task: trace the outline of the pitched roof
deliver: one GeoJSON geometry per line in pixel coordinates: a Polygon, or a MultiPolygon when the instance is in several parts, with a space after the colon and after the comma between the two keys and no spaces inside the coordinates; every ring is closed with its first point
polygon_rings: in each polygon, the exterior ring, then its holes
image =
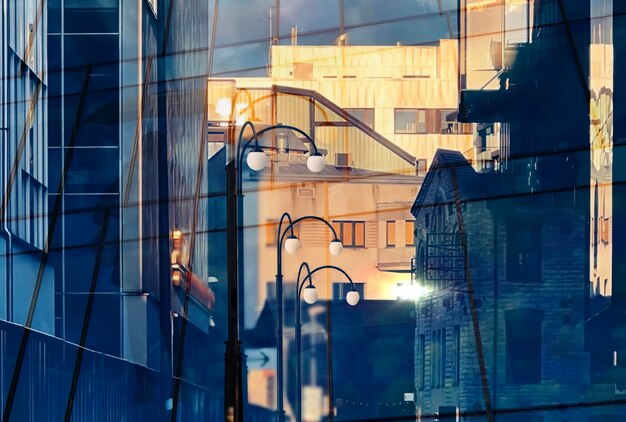
{"type": "Polygon", "coordinates": [[[456,178],[462,199],[466,199],[475,198],[484,194],[487,186],[485,179],[489,175],[476,172],[473,168],[468,160],[458,151],[442,149],[438,149],[435,154],[434,158],[414,203],[411,209],[411,213],[416,216],[427,195],[431,183],[436,173],[445,170],[452,172],[456,178]]]}

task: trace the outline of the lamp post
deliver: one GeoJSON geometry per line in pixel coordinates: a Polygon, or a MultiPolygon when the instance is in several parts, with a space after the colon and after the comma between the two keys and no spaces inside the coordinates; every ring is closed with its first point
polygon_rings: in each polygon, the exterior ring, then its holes
{"type": "Polygon", "coordinates": [[[285,212],[281,217],[278,227],[277,236],[277,272],[275,277],[277,308],[277,394],[277,421],[283,422],[285,414],[284,409],[284,364],[283,341],[283,295],[282,290],[283,286],[282,261],[282,247],[284,241],[285,249],[288,253],[292,254],[298,251],[300,247],[299,241],[295,235],[293,229],[295,225],[303,221],[308,220],[318,221],[323,223],[332,231],[333,239],[330,243],[329,248],[330,253],[334,256],[338,256],[343,251],[343,246],[331,224],[323,218],[316,216],[305,216],[292,220],[290,214],[285,212]],[[283,229],[283,224],[286,219],[289,224],[283,229]]]}
{"type": "Polygon", "coordinates": [[[245,152],[254,141],[254,148],[248,155],[246,162],[253,171],[260,171],[267,165],[267,157],[258,145],[258,136],[271,130],[280,129],[286,129],[294,131],[304,136],[307,142],[311,144],[312,150],[307,160],[307,166],[311,172],[318,172],[324,169],[325,159],[319,152],[316,145],[312,138],[303,131],[295,127],[281,124],[267,127],[257,132],[253,122],[246,121],[240,129],[237,141],[228,151],[226,190],[227,196],[227,256],[228,286],[227,290],[228,338],[226,343],[225,362],[225,420],[229,422],[243,422],[243,382],[242,378],[243,358],[239,336],[239,323],[242,310],[238,302],[238,293],[242,289],[243,257],[243,202],[242,183],[243,161],[245,152]],[[245,129],[249,127],[253,134],[244,144],[243,140],[245,129]]]}
{"type": "Polygon", "coordinates": [[[336,266],[328,265],[318,267],[311,271],[308,263],[303,262],[299,268],[296,286],[296,314],[295,331],[296,353],[296,373],[295,382],[297,398],[296,399],[296,422],[302,422],[302,387],[301,382],[302,376],[301,325],[301,312],[300,308],[301,302],[301,298],[304,288],[304,301],[308,304],[312,304],[316,302],[318,296],[311,276],[318,271],[325,269],[333,269],[342,273],[347,278],[350,283],[351,287],[350,291],[346,294],[346,300],[349,305],[353,306],[357,304],[360,298],[359,294],[355,287],[354,283],[350,276],[342,269],[336,266]],[[306,276],[301,280],[302,270],[307,272],[306,276]],[[308,286],[304,287],[307,281],[309,282],[308,286]]]}

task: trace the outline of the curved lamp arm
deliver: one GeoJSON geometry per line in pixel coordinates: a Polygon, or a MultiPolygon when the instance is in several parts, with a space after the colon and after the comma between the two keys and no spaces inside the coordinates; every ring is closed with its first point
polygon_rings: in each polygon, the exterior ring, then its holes
{"type": "Polygon", "coordinates": [[[296,127],[282,124],[277,124],[279,125],[270,126],[261,130],[255,134],[255,137],[259,136],[268,131],[278,129],[289,129],[294,131],[304,136],[308,142],[312,145],[313,151],[313,155],[319,155],[317,147],[314,141],[307,133],[300,129],[296,127]]]}
{"type": "MultiPolygon", "coordinates": [[[[304,216],[296,219],[290,222],[289,226],[287,226],[285,231],[281,233],[279,224],[279,236],[280,238],[278,244],[279,248],[281,247],[285,236],[287,232],[287,230],[291,229],[291,235],[294,235],[293,226],[294,226],[302,221],[307,220],[314,220],[319,221],[323,223],[328,227],[329,227],[333,234],[333,241],[340,241],[335,230],[331,224],[326,220],[320,217],[316,216],[304,216]]],[[[289,216],[286,212],[283,216],[286,214],[289,216]]],[[[282,223],[282,217],[281,220],[282,223]]]]}
{"type": "MultiPolygon", "coordinates": [[[[251,121],[246,121],[242,126],[239,133],[237,145],[237,152],[236,156],[237,168],[241,171],[243,163],[243,157],[245,151],[254,140],[255,144],[255,149],[258,149],[258,137],[256,129],[254,125],[251,121]],[[251,128],[253,135],[242,147],[242,143],[244,131],[247,126],[251,128]]],[[[239,193],[241,193],[243,184],[242,177],[238,177],[238,184],[237,189],[239,193]]]]}
{"type": "MultiPolygon", "coordinates": [[[[243,157],[246,150],[253,141],[255,144],[255,149],[259,149],[258,140],[259,136],[271,130],[282,129],[290,129],[304,136],[308,143],[310,143],[313,149],[312,155],[320,155],[313,139],[305,132],[297,127],[281,124],[267,127],[257,132],[253,123],[248,120],[242,126],[240,130],[237,145],[237,152],[236,156],[237,162],[237,167],[241,169],[243,162],[243,157]],[[244,131],[247,126],[251,128],[253,133],[252,137],[243,144],[243,135],[244,131]]],[[[241,192],[242,184],[242,180],[239,181],[238,191],[241,192]]]]}
{"type": "MultiPolygon", "coordinates": [[[[282,232],[282,226],[285,219],[289,222],[289,224],[286,228],[284,233],[285,233],[290,230],[291,232],[291,236],[295,236],[293,228],[294,223],[293,222],[291,217],[289,213],[285,212],[281,216],[278,227],[278,230],[279,236],[282,232]]],[[[278,247],[280,251],[280,249],[284,236],[285,235],[281,236],[280,241],[278,247]]]]}
{"type": "Polygon", "coordinates": [[[298,271],[297,281],[299,284],[297,289],[296,290],[296,301],[300,300],[302,290],[305,284],[307,279],[309,280],[309,286],[312,286],[311,270],[307,262],[303,262],[300,266],[299,270],[298,271]],[[305,268],[307,272],[307,275],[300,283],[302,272],[305,268]]]}
{"type": "Polygon", "coordinates": [[[311,279],[312,275],[317,272],[324,269],[333,269],[338,271],[345,275],[346,277],[349,281],[351,285],[351,291],[356,291],[356,288],[354,283],[350,276],[342,269],[339,267],[332,265],[325,265],[316,268],[308,273],[307,275],[302,282],[303,284],[305,283],[307,279],[311,279]]]}

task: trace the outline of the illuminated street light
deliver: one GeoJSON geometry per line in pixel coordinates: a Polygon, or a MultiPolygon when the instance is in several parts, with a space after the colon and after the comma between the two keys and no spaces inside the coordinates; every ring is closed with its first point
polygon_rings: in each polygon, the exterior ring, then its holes
{"type": "Polygon", "coordinates": [[[296,404],[296,422],[302,422],[302,370],[301,309],[300,297],[303,296],[304,301],[308,304],[313,304],[317,299],[317,292],[312,279],[313,274],[321,270],[328,269],[339,271],[347,278],[350,283],[350,290],[346,296],[346,300],[349,305],[353,306],[358,303],[360,296],[351,277],[342,269],[336,266],[330,265],[326,265],[318,267],[311,271],[309,265],[304,261],[300,266],[298,273],[296,284],[296,321],[295,325],[296,357],[296,381],[295,383],[297,395],[296,404]],[[306,270],[306,276],[301,280],[303,270],[306,270]],[[304,287],[308,280],[308,286],[304,287]]]}
{"type": "Polygon", "coordinates": [[[257,147],[253,151],[249,153],[246,160],[249,167],[254,171],[260,171],[266,167],[267,161],[267,157],[261,149],[257,147]]]}
{"type": "Polygon", "coordinates": [[[305,288],[303,292],[303,298],[306,303],[310,305],[315,303],[317,300],[318,296],[316,288],[311,284],[305,288]]]}
{"type": "Polygon", "coordinates": [[[324,169],[325,165],[325,157],[318,153],[313,153],[315,154],[310,155],[307,160],[307,166],[310,171],[315,173],[319,173],[320,172],[324,169]]]}
{"type": "Polygon", "coordinates": [[[346,300],[349,305],[353,306],[357,304],[359,302],[360,298],[358,291],[354,290],[354,286],[353,285],[353,290],[349,291],[346,295],[346,300]]]}
{"type": "MultiPolygon", "coordinates": [[[[331,224],[326,220],[320,217],[314,216],[305,216],[292,220],[291,216],[287,213],[283,213],[278,225],[277,236],[277,268],[275,281],[276,285],[277,318],[277,413],[279,422],[283,422],[285,418],[284,405],[284,385],[283,326],[283,285],[282,262],[282,247],[285,242],[285,250],[291,254],[297,252],[301,244],[294,233],[294,226],[304,220],[314,220],[324,223],[331,231],[333,235],[333,239],[330,243],[329,248],[332,252],[340,253],[343,248],[335,230],[331,224]],[[283,222],[287,220],[289,224],[283,229],[283,222]]],[[[312,298],[313,293],[311,292],[309,297],[312,298]]]]}
{"type": "MultiPolygon", "coordinates": [[[[278,129],[289,129],[302,135],[311,146],[311,150],[307,166],[312,172],[319,172],[324,168],[325,162],[312,138],[302,130],[295,127],[281,124],[267,127],[257,132],[252,121],[245,121],[241,126],[234,148],[229,148],[229,155],[227,167],[227,248],[228,286],[228,339],[226,343],[225,364],[225,376],[226,382],[225,395],[226,407],[233,415],[235,420],[244,420],[243,411],[243,380],[242,376],[243,358],[239,336],[238,296],[243,288],[243,253],[243,159],[248,148],[253,148],[245,160],[252,171],[261,171],[267,164],[267,157],[259,146],[258,137],[268,131],[278,129]],[[244,143],[244,136],[249,139],[244,143]]],[[[232,111],[232,100],[221,98],[216,106],[216,112],[224,117],[229,116],[232,111]]],[[[285,246],[289,253],[295,253],[299,248],[299,241],[295,237],[291,226],[291,236],[285,246]]],[[[278,411],[280,421],[284,420],[282,392],[282,379],[279,379],[280,392],[278,411]]],[[[282,295],[282,273],[276,290],[282,295]]],[[[174,275],[172,283],[179,283],[183,281],[179,275],[174,275]]],[[[244,107],[243,103],[234,105],[239,112],[244,107]]],[[[333,241],[339,241],[333,228],[333,241]]],[[[279,269],[282,238],[279,244],[279,269]]],[[[282,319],[282,308],[278,314],[282,319]]],[[[282,349],[278,350],[282,359],[282,349]]],[[[280,342],[282,348],[282,336],[280,342]]],[[[280,373],[282,377],[282,367],[280,373]]]]}
{"type": "Polygon", "coordinates": [[[343,245],[341,241],[339,239],[335,239],[330,243],[329,248],[330,254],[334,256],[338,256],[342,253],[343,249],[343,245]]]}
{"type": "Polygon", "coordinates": [[[286,239],[285,244],[285,250],[290,254],[295,254],[300,248],[300,243],[298,239],[295,235],[292,234],[286,239]]]}

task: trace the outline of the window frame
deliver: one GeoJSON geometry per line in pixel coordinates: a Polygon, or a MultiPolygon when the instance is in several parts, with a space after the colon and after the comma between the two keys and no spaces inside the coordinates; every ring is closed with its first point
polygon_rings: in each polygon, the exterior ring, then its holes
{"type": "Polygon", "coordinates": [[[427,115],[427,109],[423,108],[394,108],[394,134],[406,134],[410,135],[421,134],[428,134],[427,115]],[[398,118],[397,115],[398,112],[408,112],[412,110],[415,114],[415,118],[416,131],[402,130],[398,130],[397,121],[398,118]],[[423,131],[420,130],[420,112],[423,112],[424,119],[423,120],[423,131]]]}
{"type": "Polygon", "coordinates": [[[394,248],[397,246],[396,225],[396,220],[386,220],[386,233],[385,244],[386,248],[394,248]],[[393,235],[392,241],[390,241],[390,233],[394,234],[393,235]]]}
{"type": "Polygon", "coordinates": [[[415,240],[416,242],[415,229],[415,220],[405,220],[405,247],[415,247],[416,245],[415,240]],[[410,231],[409,229],[410,226],[410,231]]]}
{"type": "Polygon", "coordinates": [[[426,343],[425,334],[420,334],[418,338],[418,353],[420,361],[419,365],[418,384],[418,390],[423,391],[426,386],[426,343]]]}
{"type": "Polygon", "coordinates": [[[332,224],[336,232],[344,247],[344,248],[357,249],[364,249],[366,244],[366,229],[364,220],[333,220],[332,224]],[[344,232],[344,226],[348,225],[349,223],[352,227],[352,238],[349,243],[345,241],[344,232]],[[357,236],[356,235],[357,231],[356,228],[362,224],[363,243],[361,244],[356,243],[357,236]]]}
{"type": "Polygon", "coordinates": [[[453,326],[452,334],[452,366],[453,364],[452,373],[452,385],[457,386],[460,384],[460,367],[461,345],[461,328],[458,324],[453,326]]]}
{"type": "Polygon", "coordinates": [[[345,108],[344,110],[365,124],[373,130],[375,130],[375,108],[357,107],[351,108],[345,108]],[[366,115],[371,112],[371,125],[368,124],[368,122],[360,117],[362,115],[366,115]]]}
{"type": "Polygon", "coordinates": [[[506,276],[508,281],[513,282],[520,282],[541,283],[543,279],[543,222],[539,221],[519,220],[515,219],[508,222],[506,226],[506,276]],[[533,254],[534,258],[529,257],[528,254],[533,254]],[[520,259],[525,262],[520,263],[520,259]],[[516,259],[518,263],[514,265],[516,259]]]}
{"type": "Polygon", "coordinates": [[[505,381],[507,385],[541,385],[543,377],[543,358],[542,354],[543,344],[543,311],[534,309],[514,309],[505,312],[505,381]],[[534,330],[533,335],[527,335],[530,329],[534,330]],[[518,343],[523,343],[524,347],[520,348],[518,343]],[[523,360],[522,364],[518,363],[521,358],[523,360]],[[531,348],[531,339],[533,343],[531,348]]]}

